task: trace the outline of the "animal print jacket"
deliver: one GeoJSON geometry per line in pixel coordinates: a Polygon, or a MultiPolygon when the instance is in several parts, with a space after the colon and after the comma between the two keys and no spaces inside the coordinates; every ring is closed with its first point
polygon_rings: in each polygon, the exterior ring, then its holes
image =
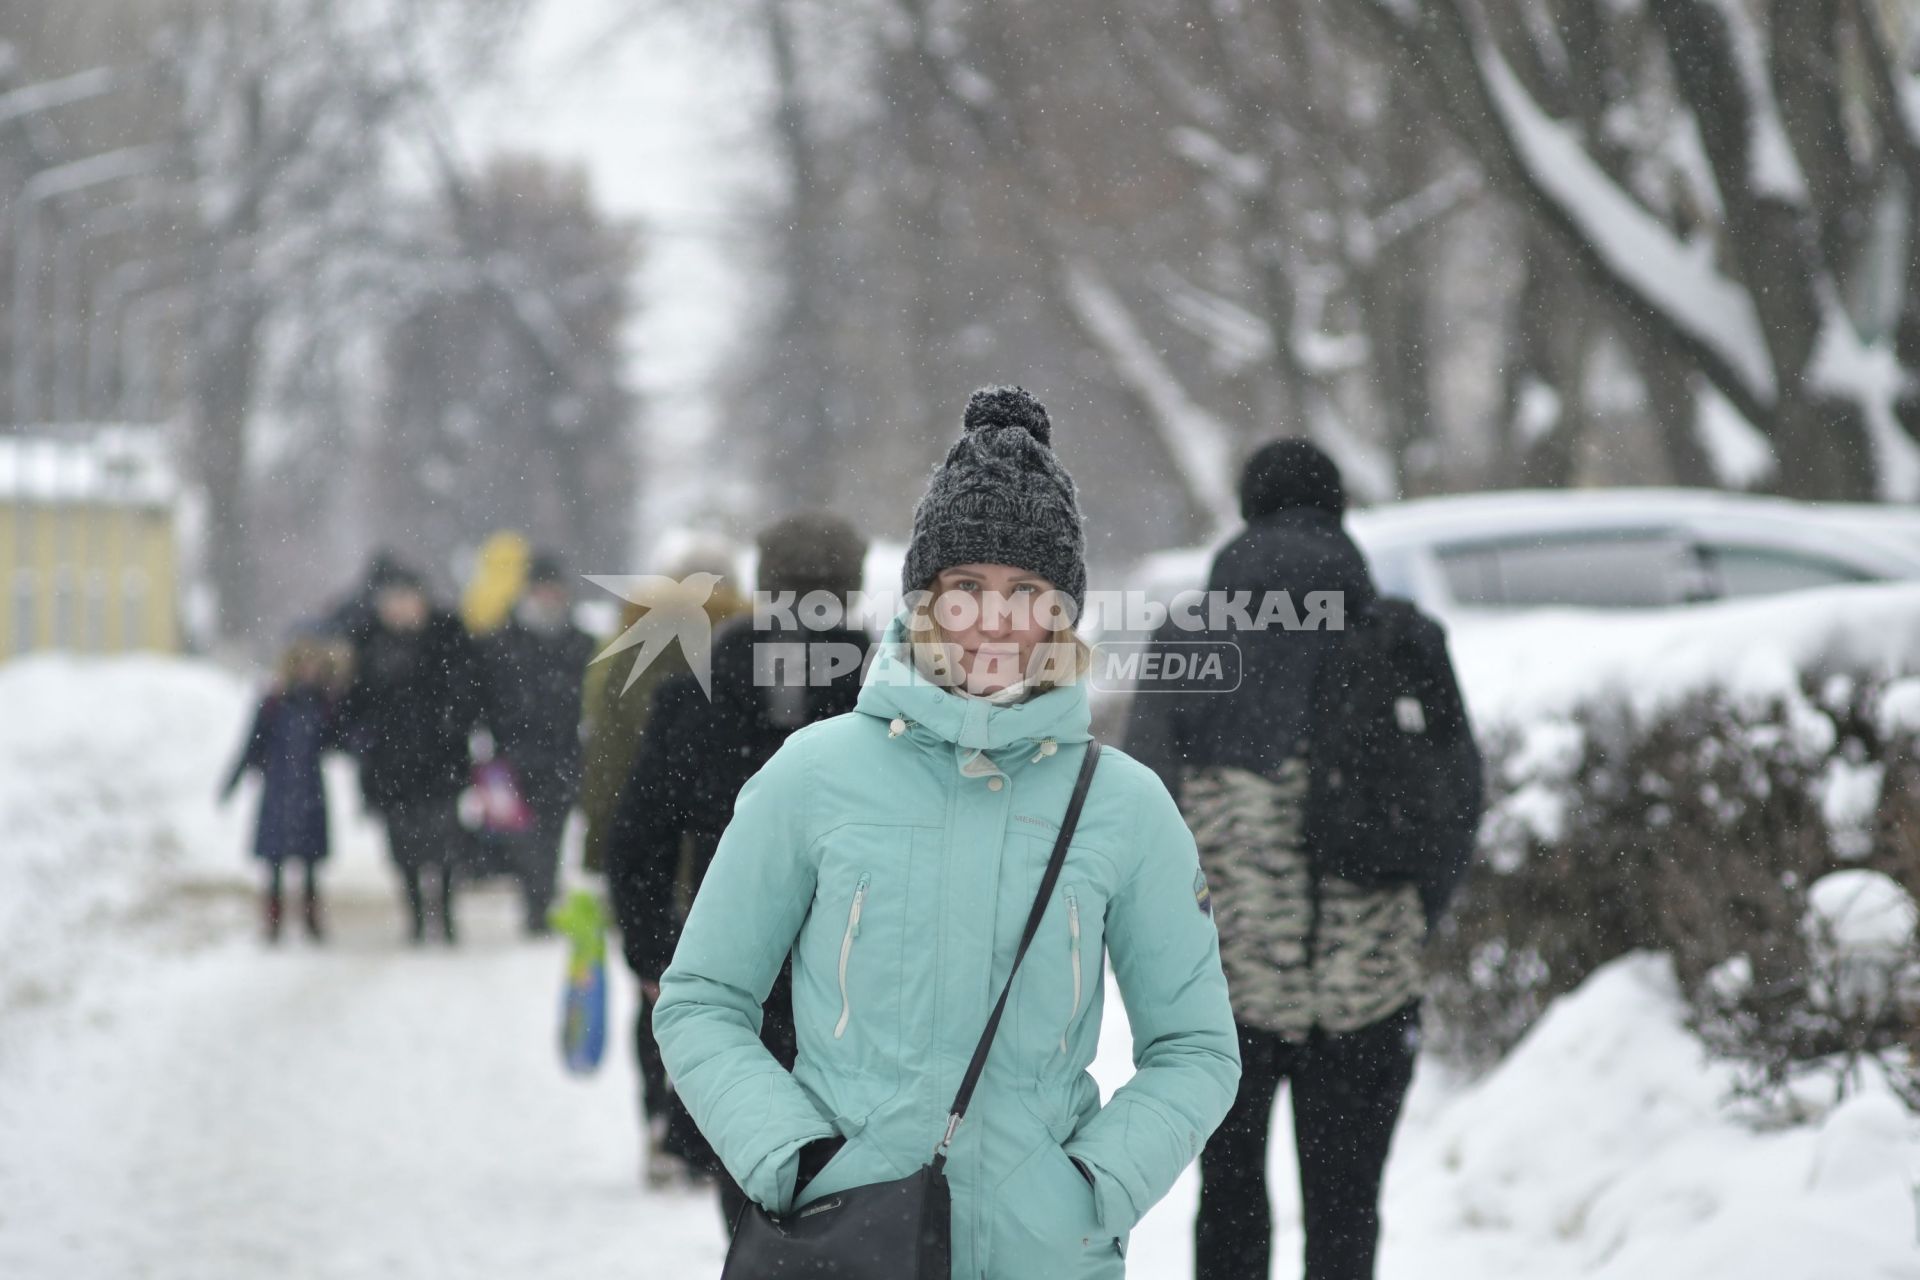
{"type": "Polygon", "coordinates": [[[1315,871],[1301,841],[1308,772],[1305,757],[1293,757],[1275,770],[1275,777],[1219,764],[1187,772],[1179,793],[1180,806],[1196,840],[1218,928],[1222,960],[1237,1022],[1302,1042],[1316,1026],[1333,1035],[1351,1032],[1375,1023],[1423,994],[1426,923],[1418,891],[1410,884],[1372,891],[1315,871]]]}

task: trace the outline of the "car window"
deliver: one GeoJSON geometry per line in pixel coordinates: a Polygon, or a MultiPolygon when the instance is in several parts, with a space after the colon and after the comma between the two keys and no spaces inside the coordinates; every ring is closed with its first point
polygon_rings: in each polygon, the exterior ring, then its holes
{"type": "Polygon", "coordinates": [[[1506,603],[1501,589],[1497,551],[1490,547],[1459,547],[1439,550],[1438,558],[1450,595],[1460,605],[1490,607],[1506,603]]]}
{"type": "Polygon", "coordinates": [[[1763,547],[1717,545],[1708,548],[1718,579],[1721,594],[1728,597],[1760,596],[1795,590],[1875,580],[1875,576],[1840,562],[1818,555],[1763,547]]]}
{"type": "Polygon", "coordinates": [[[1504,607],[1567,606],[1597,608],[1661,607],[1704,596],[1702,570],[1692,549],[1675,536],[1630,534],[1558,537],[1440,549],[1439,558],[1453,596],[1459,604],[1504,607]]]}

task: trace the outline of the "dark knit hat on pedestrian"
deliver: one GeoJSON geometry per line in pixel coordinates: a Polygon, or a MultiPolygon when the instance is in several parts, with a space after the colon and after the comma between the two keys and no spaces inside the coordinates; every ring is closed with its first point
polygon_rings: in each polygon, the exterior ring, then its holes
{"type": "Polygon", "coordinates": [[[1339,467],[1324,451],[1305,439],[1289,438],[1272,441],[1260,447],[1247,461],[1242,474],[1239,491],[1242,518],[1250,522],[1289,508],[1316,508],[1337,516],[1343,514],[1347,503],[1339,467]]]}
{"type": "Polygon", "coordinates": [[[420,574],[395,556],[381,556],[370,567],[367,584],[368,590],[374,592],[393,589],[424,590],[424,580],[420,574]]]}
{"type": "Polygon", "coordinates": [[[541,551],[532,556],[526,576],[527,584],[565,584],[568,580],[564,563],[556,553],[541,551]]]}
{"type": "Polygon", "coordinates": [[[1042,403],[1019,387],[986,387],[972,393],[963,416],[963,432],[934,473],[917,506],[902,578],[905,593],[926,590],[939,572],[961,564],[1003,564],[1041,576],[1079,606],[1085,591],[1085,539],[1074,483],[1051,449],[1051,422],[1042,403]]]}
{"type": "Polygon", "coordinates": [[[757,588],[762,592],[793,591],[798,597],[820,589],[843,597],[861,588],[867,541],[850,522],[831,512],[813,511],[788,515],[761,530],[756,539],[758,553],[757,588]]]}

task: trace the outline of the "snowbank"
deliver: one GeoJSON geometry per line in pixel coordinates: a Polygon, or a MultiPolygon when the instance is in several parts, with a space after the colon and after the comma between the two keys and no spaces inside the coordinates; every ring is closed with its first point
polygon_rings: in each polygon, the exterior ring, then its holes
{"type": "Polygon", "coordinates": [[[1489,1276],[1805,1280],[1919,1275],[1913,1174],[1920,1169],[1920,1123],[1887,1091],[1870,1085],[1815,1123],[1777,1132],[1755,1132],[1726,1111],[1730,1072],[1706,1061],[1700,1044],[1683,1026],[1683,1007],[1667,960],[1642,953],[1608,964],[1555,1006],[1495,1072],[1440,1108],[1425,1127],[1404,1130],[1386,1186],[1386,1279],[1489,1276]]]}
{"type": "Polygon", "coordinates": [[[1618,695],[1640,716],[1651,715],[1698,692],[1718,688],[1745,698],[1793,697],[1802,674],[1828,665],[1891,674],[1920,667],[1920,583],[1833,588],[1658,611],[1545,610],[1518,616],[1464,616],[1450,624],[1450,646],[1468,702],[1479,726],[1515,725],[1539,716],[1563,716],[1578,706],[1618,695]]]}

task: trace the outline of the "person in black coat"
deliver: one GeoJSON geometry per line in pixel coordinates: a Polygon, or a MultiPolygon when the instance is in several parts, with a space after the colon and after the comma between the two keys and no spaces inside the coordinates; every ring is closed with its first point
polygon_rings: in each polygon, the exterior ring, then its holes
{"type": "Polygon", "coordinates": [[[481,641],[486,670],[487,718],[497,755],[506,761],[533,819],[529,830],[512,837],[524,906],[525,930],[532,935],[549,933],[548,912],[553,900],[565,822],[579,794],[582,755],[581,724],[582,683],[595,649],[594,639],[571,623],[571,600],[564,571],[556,557],[546,553],[533,558],[525,591],[506,623],[481,641]]]}
{"type": "MultiPolygon", "coordinates": [[[[1442,849],[1469,849],[1471,839],[1437,840],[1415,875],[1361,884],[1334,873],[1306,836],[1315,744],[1332,740],[1316,711],[1316,680],[1350,627],[1385,616],[1361,552],[1342,527],[1345,493],[1335,463],[1307,441],[1294,439],[1264,445],[1247,463],[1239,495],[1247,528],[1216,555],[1207,584],[1210,592],[1248,593],[1255,614],[1265,593],[1285,591],[1296,615],[1325,625],[1179,634],[1169,627],[1159,639],[1231,642],[1241,651],[1240,683],[1231,691],[1146,692],[1135,697],[1125,749],[1162,776],[1195,833],[1239,1032],[1242,1071],[1236,1103],[1201,1153],[1202,1187],[1196,1225],[1196,1280],[1236,1280],[1270,1273],[1271,1213],[1265,1178],[1272,1108],[1283,1083],[1291,1088],[1306,1240],[1305,1275],[1314,1280],[1366,1280],[1373,1275],[1383,1168],[1417,1052],[1425,940],[1465,862],[1442,849]]],[[[1434,707],[1460,705],[1457,685],[1439,626],[1419,618],[1421,687],[1441,691],[1434,707]]],[[[1461,811],[1477,821],[1479,756],[1463,723],[1447,757],[1461,811]]]]}
{"type": "Polygon", "coordinates": [[[342,707],[343,733],[360,762],[360,785],[367,806],[384,818],[391,856],[400,875],[414,943],[424,941],[430,915],[436,915],[445,941],[455,941],[453,869],[459,837],[456,804],[471,775],[469,737],[483,713],[483,675],[477,647],[456,616],[430,603],[420,578],[402,565],[383,564],[372,582],[374,609],[354,633],[354,678],[342,707]]]}
{"type": "MultiPolygon", "coordinates": [[[[687,911],[717,848],[739,791],[796,728],[853,710],[872,643],[866,632],[847,625],[816,631],[778,625],[756,629],[752,615],[722,624],[711,645],[711,700],[692,673],[673,676],[657,687],[631,772],[621,792],[608,845],[608,879],[627,962],[639,982],[641,997],[635,1043],[644,1076],[664,1081],[650,1027],[651,1011],[687,911]]],[[[806,512],[777,521],[759,534],[758,595],[770,600],[791,591],[795,601],[821,590],[844,601],[859,588],[866,542],[849,524],[834,515],[806,512]]],[[[644,1100],[650,1128],[649,1181],[669,1181],[681,1161],[722,1178],[722,1212],[730,1225],[742,1200],[682,1106],[652,1095],[644,1100]]],[[[782,1064],[791,1067],[797,1052],[788,973],[783,971],[767,1002],[761,1037],[782,1064]]]]}
{"type": "Polygon", "coordinates": [[[262,782],[253,853],[267,866],[268,876],[263,899],[264,933],[269,942],[279,941],[284,916],[283,875],[286,862],[300,862],[304,873],[303,916],[306,931],[316,942],[324,935],[316,868],[331,852],[322,763],[324,752],[339,745],[336,703],[344,665],[334,647],[318,636],[301,636],[286,649],[275,684],[258,704],[246,742],[220,794],[223,802],[231,797],[248,771],[259,772],[262,782]]]}

